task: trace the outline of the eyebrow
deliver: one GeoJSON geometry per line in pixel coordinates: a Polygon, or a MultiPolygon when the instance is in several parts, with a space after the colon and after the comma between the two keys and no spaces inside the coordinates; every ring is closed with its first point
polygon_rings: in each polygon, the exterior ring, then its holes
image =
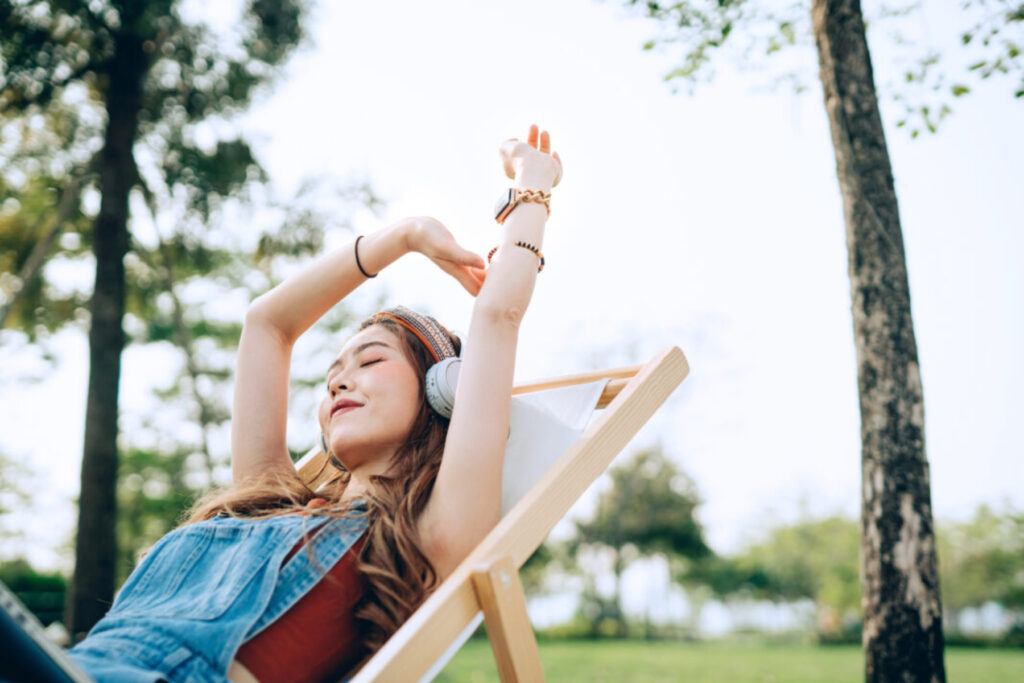
{"type": "MultiPolygon", "coordinates": [[[[351,355],[356,355],[368,348],[374,346],[381,346],[393,350],[391,346],[381,341],[371,341],[360,345],[355,348],[351,355]]],[[[342,358],[338,356],[332,363],[327,370],[326,374],[329,375],[333,370],[344,366],[344,362],[342,358]]]]}

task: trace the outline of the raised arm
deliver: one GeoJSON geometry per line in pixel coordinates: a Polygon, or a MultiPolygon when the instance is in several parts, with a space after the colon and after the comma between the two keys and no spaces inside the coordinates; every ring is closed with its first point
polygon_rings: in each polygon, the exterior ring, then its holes
{"type": "MultiPolygon", "coordinates": [[[[538,272],[539,256],[515,243],[520,240],[543,250],[543,235],[547,212],[543,204],[527,202],[519,203],[500,227],[500,243],[473,309],[443,458],[429,501],[420,518],[420,530],[432,552],[430,558],[441,576],[447,576],[500,520],[502,467],[508,432],[516,350],[519,326],[531,299],[538,272]]],[[[532,126],[526,144],[514,139],[502,144],[501,152],[507,176],[514,177],[515,188],[541,190],[547,194],[560,177],[561,164],[557,154],[550,154],[550,139],[546,131],[538,135],[537,126],[532,126]]]]}
{"type": "MultiPolygon", "coordinates": [[[[232,473],[235,484],[268,471],[295,471],[286,447],[288,382],[291,354],[295,341],[325,313],[366,279],[358,269],[355,259],[353,245],[349,244],[335,251],[319,257],[303,270],[252,302],[246,315],[238,350],[232,413],[231,442],[232,473]]],[[[375,274],[407,252],[405,222],[400,222],[360,239],[359,246],[360,261],[369,274],[375,274]]]]}
{"type": "MultiPolygon", "coordinates": [[[[325,313],[366,279],[356,263],[354,246],[352,242],[314,260],[309,266],[253,301],[246,315],[238,350],[232,414],[231,451],[233,481],[237,484],[269,471],[295,473],[286,448],[287,395],[290,358],[295,341],[325,313]]],[[[444,230],[436,220],[426,217],[405,218],[358,241],[359,262],[367,273],[374,275],[409,251],[409,236],[426,230],[444,230]]],[[[463,249],[444,231],[447,241],[435,238],[431,247],[435,253],[426,253],[475,296],[480,290],[480,279],[467,264],[482,265],[480,257],[463,249]]]]}

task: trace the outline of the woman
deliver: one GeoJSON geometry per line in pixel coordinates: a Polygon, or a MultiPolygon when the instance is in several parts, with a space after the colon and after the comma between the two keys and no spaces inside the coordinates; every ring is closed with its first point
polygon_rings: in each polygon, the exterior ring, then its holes
{"type": "Polygon", "coordinates": [[[185,524],[158,541],[125,583],[110,611],[70,654],[94,679],[131,681],[188,680],[337,680],[356,671],[500,520],[502,463],[508,424],[518,328],[544,260],[540,252],[550,190],[561,178],[561,163],[546,132],[533,125],[525,143],[513,137],[499,148],[505,172],[525,194],[500,206],[501,244],[484,259],[460,246],[440,222],[426,217],[407,218],[322,258],[253,302],[246,316],[238,352],[231,440],[233,488],[199,503],[185,524]],[[286,449],[285,433],[289,360],[296,339],[357,286],[409,251],[423,253],[476,297],[466,346],[434,320],[398,306],[366,320],[331,364],[318,416],[325,450],[342,475],[315,493],[300,481],[286,449]],[[424,400],[427,368],[455,354],[462,357],[455,409],[450,418],[424,400]]]}

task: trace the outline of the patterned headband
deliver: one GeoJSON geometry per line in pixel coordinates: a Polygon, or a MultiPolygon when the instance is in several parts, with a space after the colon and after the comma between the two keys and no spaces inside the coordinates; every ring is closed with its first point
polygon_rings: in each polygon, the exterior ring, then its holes
{"type": "Polygon", "coordinates": [[[393,320],[409,330],[430,350],[436,363],[446,358],[458,356],[446,330],[437,320],[430,316],[422,315],[402,306],[398,306],[394,308],[379,312],[373,316],[373,322],[385,318],[393,320]]]}

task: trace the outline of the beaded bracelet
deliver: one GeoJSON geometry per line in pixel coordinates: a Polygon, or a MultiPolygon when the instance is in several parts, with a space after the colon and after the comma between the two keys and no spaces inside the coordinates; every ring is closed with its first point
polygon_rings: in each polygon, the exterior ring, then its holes
{"type": "MultiPolygon", "coordinates": [[[[537,273],[543,270],[545,263],[544,257],[537,247],[523,241],[515,241],[515,246],[523,247],[535,253],[539,257],[540,261],[537,273]]],[[[487,258],[488,264],[490,264],[492,258],[499,248],[500,247],[496,246],[489,251],[487,258]]]]}

